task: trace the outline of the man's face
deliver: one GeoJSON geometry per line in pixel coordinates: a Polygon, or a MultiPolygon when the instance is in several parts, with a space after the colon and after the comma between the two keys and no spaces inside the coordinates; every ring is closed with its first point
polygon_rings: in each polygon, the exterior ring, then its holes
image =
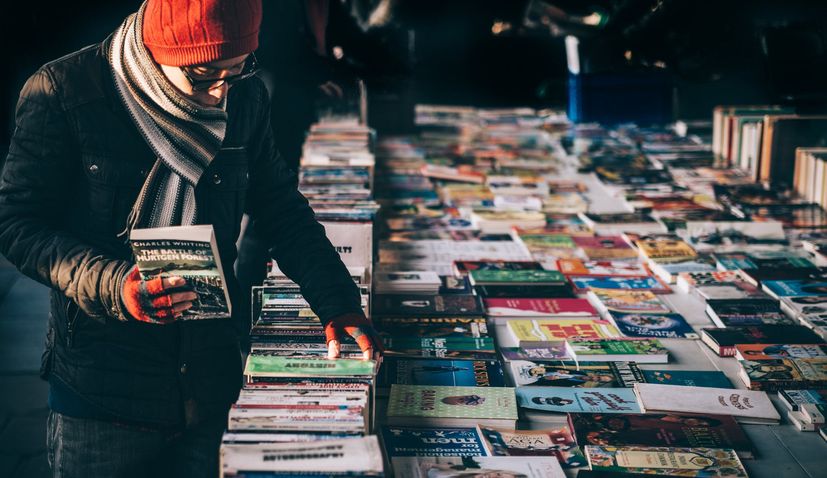
{"type": "Polygon", "coordinates": [[[248,55],[241,56],[200,65],[195,65],[182,67],[165,65],[159,65],[169,81],[174,86],[186,97],[203,106],[217,106],[226,96],[230,86],[220,80],[225,77],[238,74],[242,71],[248,55]],[[187,70],[187,74],[193,79],[197,81],[215,79],[217,84],[209,88],[201,90],[195,90],[182,68],[187,70]]]}

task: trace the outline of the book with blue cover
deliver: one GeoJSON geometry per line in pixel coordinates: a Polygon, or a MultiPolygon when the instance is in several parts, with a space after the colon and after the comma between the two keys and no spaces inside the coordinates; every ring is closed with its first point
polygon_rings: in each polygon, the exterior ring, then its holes
{"type": "Polygon", "coordinates": [[[648,290],[657,293],[668,293],[672,291],[669,288],[653,277],[634,278],[622,277],[583,277],[573,276],[569,278],[577,293],[584,293],[591,289],[612,289],[635,290],[648,290]]]}
{"type": "Polygon", "coordinates": [[[699,336],[680,314],[675,313],[659,314],[646,314],[624,313],[611,311],[610,314],[612,320],[620,331],[626,336],[633,337],[676,338],[688,338],[695,339],[699,336]]]}
{"type": "Polygon", "coordinates": [[[407,359],[392,357],[387,357],[383,362],[379,373],[377,387],[381,389],[388,388],[393,384],[428,385],[461,386],[487,386],[502,387],[506,385],[502,368],[499,362],[495,360],[445,360],[407,359]]]}
{"type": "Polygon", "coordinates": [[[645,379],[646,383],[654,383],[674,385],[720,388],[734,388],[729,380],[723,372],[717,371],[695,371],[673,370],[641,370],[645,379]]]}
{"type": "Polygon", "coordinates": [[[806,297],[823,296],[827,295],[827,281],[816,279],[795,279],[793,280],[766,280],[762,282],[765,291],[778,298],[783,297],[806,297]]]}
{"type": "Polygon", "coordinates": [[[403,456],[489,456],[478,429],[473,427],[463,428],[450,428],[444,427],[432,428],[400,427],[386,426],[381,429],[386,453],[389,458],[403,456]]]}
{"type": "Polygon", "coordinates": [[[584,412],[591,413],[641,413],[634,391],[630,388],[609,388],[591,389],[556,387],[518,387],[516,392],[519,407],[549,412],[570,413],[584,412]]]}

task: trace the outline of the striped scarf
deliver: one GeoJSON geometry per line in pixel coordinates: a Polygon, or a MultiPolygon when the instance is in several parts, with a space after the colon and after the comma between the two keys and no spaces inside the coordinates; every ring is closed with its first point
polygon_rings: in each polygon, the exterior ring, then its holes
{"type": "Polygon", "coordinates": [[[111,70],[121,99],[141,134],[157,157],[134,204],[125,229],[120,235],[127,238],[132,229],[195,224],[198,219],[195,191],[197,183],[219,150],[225,135],[227,119],[225,108],[226,100],[216,107],[202,106],[185,97],[177,91],[151,57],[142,40],[142,24],[146,2],[136,13],[129,16],[113,35],[109,59],[111,70]]]}

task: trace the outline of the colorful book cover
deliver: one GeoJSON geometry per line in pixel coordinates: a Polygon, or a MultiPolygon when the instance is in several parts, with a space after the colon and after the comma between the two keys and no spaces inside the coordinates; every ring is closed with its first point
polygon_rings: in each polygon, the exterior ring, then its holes
{"type": "Polygon", "coordinates": [[[599,261],[591,260],[585,261],[578,259],[559,259],[557,263],[559,271],[568,276],[597,277],[645,277],[650,274],[640,263],[629,261],[599,261]]]}
{"type": "Polygon", "coordinates": [[[533,261],[454,261],[454,268],[461,274],[465,274],[475,270],[502,271],[531,270],[544,270],[539,262],[533,261]]]}
{"type": "Polygon", "coordinates": [[[590,297],[593,295],[596,301],[600,302],[605,308],[611,311],[638,313],[668,313],[672,311],[657,295],[650,291],[646,290],[620,290],[592,288],[589,292],[590,297]]]}
{"type": "Polygon", "coordinates": [[[827,345],[823,344],[735,344],[736,354],[740,359],[754,361],[779,359],[788,358],[827,358],[827,345]]]}
{"type": "Polygon", "coordinates": [[[549,342],[541,344],[531,344],[521,347],[500,347],[500,352],[505,360],[511,361],[516,360],[549,361],[574,360],[570,355],[565,341],[549,342]]]}
{"type": "Polygon", "coordinates": [[[715,350],[722,356],[734,356],[736,351],[735,344],[816,344],[825,342],[815,332],[804,326],[778,325],[762,325],[760,326],[745,326],[721,328],[707,328],[702,330],[702,340],[715,350]]]}
{"type": "Polygon", "coordinates": [[[762,281],[763,286],[771,293],[778,297],[806,297],[823,296],[827,295],[827,281],[815,279],[805,279],[803,280],[768,280],[762,281]]]}
{"type": "Polygon", "coordinates": [[[385,450],[389,458],[404,456],[489,456],[478,428],[425,428],[384,426],[381,433],[384,443],[385,450]]]}
{"type": "Polygon", "coordinates": [[[488,317],[544,317],[552,315],[558,316],[596,316],[597,312],[586,299],[570,299],[510,298],[485,298],[484,303],[488,317]]]}
{"type": "Polygon", "coordinates": [[[730,283],[743,280],[743,278],[737,270],[728,270],[722,271],[701,272],[684,272],[679,274],[679,279],[691,286],[717,285],[730,283]]]}
{"type": "Polygon", "coordinates": [[[569,417],[569,423],[578,443],[584,446],[639,446],[720,448],[733,449],[743,457],[751,455],[753,450],[751,442],[735,419],[724,415],[692,415],[656,413],[652,414],[630,414],[626,415],[608,414],[572,413],[569,417]]]}
{"type": "Polygon", "coordinates": [[[794,359],[786,358],[784,359],[776,359],[755,361],[743,360],[739,362],[742,368],[742,375],[751,390],[777,390],[785,388],[822,388],[827,387],[827,358],[812,358],[794,359]]]}
{"type": "Polygon", "coordinates": [[[377,387],[388,388],[394,384],[427,385],[453,386],[502,387],[506,385],[502,368],[499,361],[493,360],[488,361],[476,360],[441,360],[407,359],[388,357],[382,362],[379,374],[377,387]]]}
{"type": "Polygon", "coordinates": [[[564,340],[570,337],[577,337],[589,339],[614,338],[622,336],[618,329],[608,321],[596,319],[548,319],[544,320],[512,320],[507,323],[507,327],[513,338],[519,342],[551,342],[564,340]]]}
{"type": "Polygon", "coordinates": [[[595,236],[591,237],[579,236],[575,236],[573,239],[576,245],[581,248],[586,255],[591,260],[633,259],[638,256],[637,252],[620,236],[595,236]]]}
{"type": "Polygon", "coordinates": [[[646,258],[658,262],[677,262],[684,261],[697,255],[696,251],[686,243],[679,239],[672,240],[656,239],[651,240],[640,240],[635,242],[635,244],[646,258]]]}
{"type": "Polygon", "coordinates": [[[566,425],[559,428],[550,428],[542,430],[517,430],[480,426],[479,430],[489,454],[493,456],[555,456],[564,468],[574,468],[588,465],[585,457],[575,441],[571,432],[566,425]]]}
{"type": "Polygon", "coordinates": [[[722,271],[733,271],[753,269],[757,268],[757,265],[744,253],[735,252],[731,253],[712,253],[716,261],[718,269],[722,271]]]}
{"type": "Polygon", "coordinates": [[[616,355],[636,355],[640,356],[659,355],[668,355],[667,349],[656,339],[613,339],[589,340],[569,339],[568,343],[572,351],[575,353],[579,360],[594,360],[593,356],[603,356],[610,357],[616,355]]]}
{"type": "Polygon", "coordinates": [[[665,314],[631,314],[615,312],[611,312],[611,318],[623,334],[630,337],[680,338],[698,338],[698,334],[694,330],[685,320],[680,314],[673,313],[665,314]]]}
{"type": "Polygon", "coordinates": [[[471,270],[469,275],[473,284],[487,284],[492,285],[517,284],[563,284],[566,280],[564,275],[558,271],[536,270],[518,270],[514,271],[506,270],[502,271],[494,270],[471,270]]]}
{"type": "Polygon", "coordinates": [[[791,410],[798,411],[801,405],[811,404],[816,405],[827,405],[827,390],[811,390],[807,389],[799,390],[789,390],[779,390],[779,396],[791,410]]]}
{"type": "Polygon", "coordinates": [[[604,363],[590,362],[583,362],[567,364],[547,364],[528,361],[513,361],[509,365],[512,378],[517,386],[565,387],[580,388],[615,388],[630,387],[635,383],[644,382],[644,378],[636,364],[632,362],[608,362],[604,363]]]}
{"type": "Polygon", "coordinates": [[[583,293],[595,288],[600,289],[631,290],[647,290],[658,293],[667,293],[671,291],[668,287],[653,277],[637,278],[625,278],[611,277],[597,278],[573,276],[569,278],[577,293],[583,293]]]}
{"type": "Polygon", "coordinates": [[[646,383],[653,383],[700,387],[725,388],[733,388],[732,384],[723,372],[717,371],[696,371],[674,370],[641,370],[646,383]]]}
{"type": "Polygon", "coordinates": [[[294,358],[268,354],[266,350],[248,356],[244,374],[251,376],[307,376],[334,377],[373,376],[376,364],[374,360],[341,359],[333,360],[323,359],[294,358]]]}
{"type": "Polygon", "coordinates": [[[388,417],[494,419],[517,420],[517,413],[514,388],[501,387],[432,386],[432,385],[392,385],[388,402],[388,417]]]}
{"type": "Polygon", "coordinates": [[[633,388],[610,388],[592,389],[549,387],[517,387],[517,399],[520,407],[549,412],[572,413],[580,412],[603,413],[641,413],[633,388]]]}
{"type": "Polygon", "coordinates": [[[627,473],[642,473],[656,475],[675,475],[689,477],[709,477],[748,478],[747,473],[734,450],[730,449],[708,448],[635,447],[590,446],[586,447],[586,454],[592,470],[613,471],[627,473]]]}
{"type": "Polygon", "coordinates": [[[433,350],[458,351],[472,351],[495,352],[495,344],[493,338],[489,337],[471,338],[461,337],[451,338],[453,337],[443,338],[439,337],[433,338],[411,336],[413,337],[382,337],[384,347],[390,351],[433,350]]]}
{"type": "Polygon", "coordinates": [[[492,457],[396,457],[391,460],[395,478],[445,478],[478,477],[562,478],[566,476],[556,458],[546,457],[492,457]]]}

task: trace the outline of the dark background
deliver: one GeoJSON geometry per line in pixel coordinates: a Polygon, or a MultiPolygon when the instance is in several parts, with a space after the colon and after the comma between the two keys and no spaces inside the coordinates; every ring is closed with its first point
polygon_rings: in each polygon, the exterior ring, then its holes
{"type": "MultiPolygon", "coordinates": [[[[668,0],[548,0],[553,5],[571,14],[584,14],[598,9],[609,17],[607,25],[592,32],[561,25],[557,33],[580,33],[583,70],[589,72],[660,71],[668,73],[675,87],[675,116],[683,118],[707,118],[716,103],[791,102],[804,109],[822,110],[827,89],[827,2],[796,0],[734,0],[716,1],[668,0]],[[631,52],[631,61],[623,57],[626,51],[631,52]]],[[[406,82],[410,101],[495,106],[519,105],[564,107],[566,102],[566,67],[562,36],[553,37],[546,32],[520,27],[528,0],[397,0],[392,22],[369,35],[368,41],[384,42],[385,52],[366,67],[385,80],[373,82],[387,89],[406,82]],[[495,21],[507,22],[512,28],[496,36],[491,31],[495,21]],[[398,62],[389,75],[383,64],[398,62]]],[[[0,76],[0,147],[7,146],[17,95],[26,78],[41,64],[103,39],[140,3],[134,0],[114,2],[91,0],[83,2],[15,2],[3,7],[1,31],[5,53],[0,76]]],[[[265,15],[265,28],[279,23],[265,15]]]]}

